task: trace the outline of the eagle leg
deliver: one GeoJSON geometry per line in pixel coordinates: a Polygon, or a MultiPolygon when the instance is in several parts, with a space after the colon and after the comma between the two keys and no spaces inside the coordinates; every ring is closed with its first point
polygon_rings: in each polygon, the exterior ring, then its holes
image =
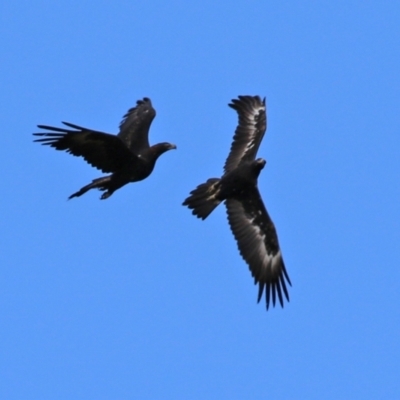
{"type": "Polygon", "coordinates": [[[109,190],[101,196],[101,199],[105,199],[109,197],[110,197],[114,190],[111,191],[109,186],[110,186],[111,179],[112,175],[95,179],[89,184],[83,187],[78,191],[69,196],[69,200],[75,197],[78,197],[84,194],[91,189],[96,188],[100,190],[109,190]]]}

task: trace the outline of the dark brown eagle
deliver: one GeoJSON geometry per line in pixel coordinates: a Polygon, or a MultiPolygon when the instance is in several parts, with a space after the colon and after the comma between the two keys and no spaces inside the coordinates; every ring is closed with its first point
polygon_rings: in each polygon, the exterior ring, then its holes
{"type": "Polygon", "coordinates": [[[51,131],[44,133],[34,133],[34,135],[44,137],[34,141],[53,147],[57,150],[64,150],[75,156],[82,156],[89,164],[105,173],[112,174],[95,179],[89,184],[70,196],[69,199],[80,196],[89,190],[95,188],[104,191],[100,199],[106,199],[112,195],[114,191],[131,182],[141,181],[149,176],[153,170],[158,157],[165,152],[172,149],[176,149],[176,145],[169,143],[159,143],[150,147],[148,139],[149,129],[156,114],[155,110],[152,106],[150,99],[145,97],[137,102],[137,106],[128,110],[120,124],[118,136],[89,129],[66,122],[61,123],[72,129],[60,128],[44,125],[38,125],[39,128],[51,131]]]}
{"type": "Polygon", "coordinates": [[[265,287],[266,307],[268,311],[271,297],[274,307],[277,296],[282,307],[284,303],[284,295],[289,302],[289,298],[286,282],[291,285],[283,260],[275,227],[266,209],[259,192],[257,184],[257,178],[267,162],[261,158],[256,159],[257,152],[266,130],[266,108],[265,101],[258,96],[240,96],[228,105],[238,112],[239,120],[228,157],[225,163],[223,178],[212,178],[192,191],[183,204],[191,209],[194,215],[204,220],[221,202],[225,201],[229,223],[241,255],[248,265],[256,284],[259,283],[258,302],[261,298],[265,287]]]}

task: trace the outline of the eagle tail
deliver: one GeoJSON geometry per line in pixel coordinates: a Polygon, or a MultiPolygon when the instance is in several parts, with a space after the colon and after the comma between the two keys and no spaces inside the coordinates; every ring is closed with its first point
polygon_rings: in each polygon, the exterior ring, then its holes
{"type": "MultiPolygon", "coordinates": [[[[89,184],[83,187],[78,191],[69,196],[68,199],[69,200],[75,197],[78,197],[84,194],[91,189],[96,188],[100,190],[105,190],[109,189],[109,184],[111,180],[111,176],[105,176],[107,177],[103,177],[95,179],[89,184]]],[[[110,194],[109,191],[101,195],[101,199],[104,199],[110,196],[112,192],[110,194]]]]}
{"type": "Polygon", "coordinates": [[[197,188],[190,192],[190,195],[182,204],[192,210],[192,214],[204,220],[221,202],[218,198],[219,191],[220,187],[220,179],[215,178],[207,179],[207,182],[200,184],[197,188]]]}

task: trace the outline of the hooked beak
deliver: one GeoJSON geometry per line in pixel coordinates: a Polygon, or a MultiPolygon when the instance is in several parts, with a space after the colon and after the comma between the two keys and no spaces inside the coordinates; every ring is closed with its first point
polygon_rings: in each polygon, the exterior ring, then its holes
{"type": "Polygon", "coordinates": [[[266,160],[261,158],[260,158],[256,160],[257,164],[261,166],[261,168],[265,168],[264,167],[266,164],[266,160]]]}

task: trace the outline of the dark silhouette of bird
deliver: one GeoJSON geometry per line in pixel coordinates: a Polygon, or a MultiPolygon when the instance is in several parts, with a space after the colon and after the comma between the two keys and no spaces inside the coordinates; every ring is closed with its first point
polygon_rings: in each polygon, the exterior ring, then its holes
{"type": "Polygon", "coordinates": [[[247,263],[254,279],[255,283],[259,285],[258,296],[258,303],[262,297],[265,288],[266,307],[268,311],[271,297],[274,307],[277,297],[282,308],[284,304],[284,296],[288,302],[289,298],[286,283],[291,284],[282,256],[275,227],[267,211],[259,192],[257,184],[258,177],[267,162],[261,158],[256,159],[257,152],[266,130],[267,121],[265,99],[261,100],[260,96],[240,96],[228,105],[238,112],[239,122],[234,135],[230,151],[225,163],[223,176],[219,178],[211,178],[193,190],[183,204],[191,209],[194,215],[204,220],[221,202],[225,202],[229,224],[237,243],[240,254],[247,263]]]}
{"type": "Polygon", "coordinates": [[[89,190],[96,188],[104,192],[100,199],[106,199],[123,186],[131,182],[141,181],[149,176],[152,172],[159,156],[169,150],[177,148],[174,144],[164,142],[150,146],[148,138],[150,126],[156,114],[155,110],[152,106],[150,99],[146,97],[138,101],[136,106],[128,110],[120,124],[118,134],[114,135],[97,131],[66,122],[61,122],[66,126],[73,129],[61,128],[38,124],[38,128],[52,131],[44,133],[35,133],[33,135],[43,137],[34,141],[53,147],[57,150],[64,150],[73,155],[83,157],[86,162],[105,173],[110,173],[110,175],[98,178],[71,195],[69,199],[83,195],[89,190]]]}

